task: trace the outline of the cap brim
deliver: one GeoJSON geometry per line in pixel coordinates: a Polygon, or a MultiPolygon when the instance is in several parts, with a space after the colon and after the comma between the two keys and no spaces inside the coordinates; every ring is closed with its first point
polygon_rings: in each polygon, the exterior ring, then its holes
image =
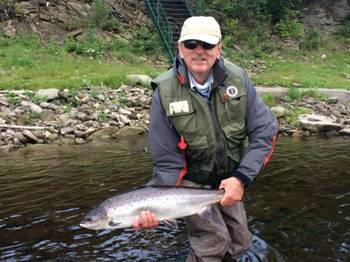
{"type": "Polygon", "coordinates": [[[178,40],[178,42],[182,42],[188,40],[197,40],[205,42],[211,44],[218,44],[220,40],[218,37],[210,35],[198,34],[193,34],[189,35],[183,36],[178,40]]]}

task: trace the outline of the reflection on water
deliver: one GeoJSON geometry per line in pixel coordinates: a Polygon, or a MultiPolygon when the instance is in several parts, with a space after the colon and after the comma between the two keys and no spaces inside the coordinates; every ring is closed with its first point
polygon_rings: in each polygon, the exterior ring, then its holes
{"type": "MultiPolygon", "coordinates": [[[[27,148],[14,153],[0,155],[0,260],[33,260],[132,261],[185,261],[188,244],[184,225],[180,223],[179,229],[173,230],[163,227],[148,231],[140,231],[136,233],[131,229],[95,232],[80,228],[78,224],[86,212],[106,198],[144,184],[149,178],[152,170],[147,144],[147,138],[117,143],[104,143],[76,146],[40,146],[40,148],[27,148]]],[[[246,206],[251,230],[277,249],[287,261],[350,261],[350,140],[346,138],[318,139],[310,138],[294,141],[290,138],[280,138],[274,155],[267,170],[258,180],[256,185],[246,192],[246,206]]]]}

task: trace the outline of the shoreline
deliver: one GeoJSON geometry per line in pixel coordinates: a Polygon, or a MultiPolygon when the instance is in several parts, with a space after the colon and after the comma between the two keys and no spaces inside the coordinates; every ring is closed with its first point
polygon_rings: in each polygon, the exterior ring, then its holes
{"type": "MultiPolygon", "coordinates": [[[[82,89],[74,90],[42,89],[35,92],[26,90],[0,91],[0,152],[9,152],[33,144],[83,144],[96,140],[118,139],[148,133],[149,118],[152,90],[139,85],[123,85],[117,89],[112,89],[105,86],[94,87],[90,86],[82,89]]],[[[321,135],[332,136],[343,135],[350,136],[350,91],[344,90],[319,90],[321,94],[326,93],[332,97],[321,100],[317,100],[312,97],[303,98],[297,101],[291,101],[285,98],[288,89],[279,87],[275,88],[255,87],[260,96],[270,94],[277,100],[276,106],[270,107],[279,121],[279,136],[312,136],[321,135]],[[304,124],[298,116],[301,112],[308,116],[314,123],[313,127],[304,124]],[[327,121],[320,127],[321,120],[327,121]],[[323,116],[326,120],[317,118],[317,116],[323,116]]]]}

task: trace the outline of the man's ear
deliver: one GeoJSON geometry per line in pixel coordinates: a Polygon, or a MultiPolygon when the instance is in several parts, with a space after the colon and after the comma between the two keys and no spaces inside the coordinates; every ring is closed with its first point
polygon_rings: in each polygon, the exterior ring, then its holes
{"type": "Polygon", "coordinates": [[[222,52],[222,45],[220,42],[218,45],[219,52],[217,58],[218,59],[219,59],[222,52]]]}
{"type": "Polygon", "coordinates": [[[181,43],[179,43],[178,48],[180,57],[182,58],[180,59],[183,59],[183,55],[182,50],[183,47],[181,43]]]}

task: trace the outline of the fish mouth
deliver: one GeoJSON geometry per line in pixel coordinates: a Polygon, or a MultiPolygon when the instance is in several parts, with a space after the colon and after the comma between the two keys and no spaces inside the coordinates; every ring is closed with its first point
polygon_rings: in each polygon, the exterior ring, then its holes
{"type": "Polygon", "coordinates": [[[84,221],[80,223],[79,226],[84,228],[91,229],[98,229],[96,226],[91,224],[92,223],[84,222],[84,221]]]}

